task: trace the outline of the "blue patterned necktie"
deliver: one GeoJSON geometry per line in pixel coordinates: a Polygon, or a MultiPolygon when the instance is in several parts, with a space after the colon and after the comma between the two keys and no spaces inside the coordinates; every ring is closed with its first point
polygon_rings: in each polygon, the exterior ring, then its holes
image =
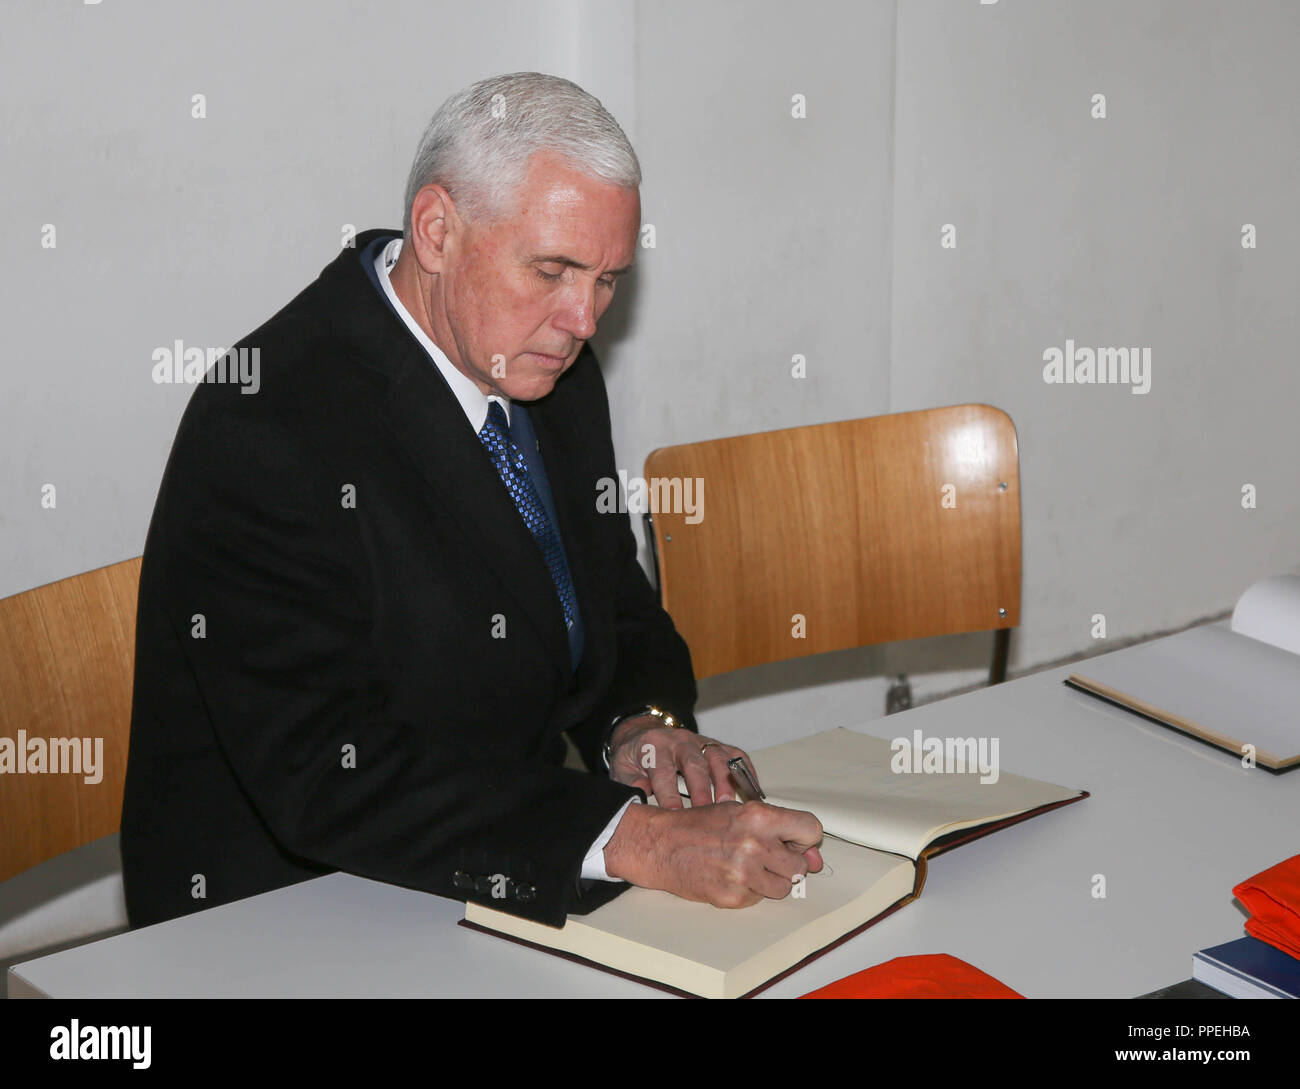
{"type": "Polygon", "coordinates": [[[500,402],[491,400],[487,418],[479,434],[479,438],[492,460],[516,507],[541,551],[559,596],[567,629],[572,629],[576,613],[576,599],[563,548],[556,530],[546,512],[527,469],[524,455],[510,437],[504,410],[500,402]]]}

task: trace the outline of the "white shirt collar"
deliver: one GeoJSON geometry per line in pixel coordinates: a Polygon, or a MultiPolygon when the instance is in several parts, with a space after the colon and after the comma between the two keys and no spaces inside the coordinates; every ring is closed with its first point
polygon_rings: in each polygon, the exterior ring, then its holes
{"type": "Polygon", "coordinates": [[[508,424],[510,421],[511,401],[496,394],[485,395],[471,379],[453,366],[444,353],[428,336],[407,310],[391,285],[389,271],[396,262],[404,239],[396,238],[389,242],[376,259],[375,268],[380,283],[387,297],[412,334],[424,348],[445,379],[460,404],[476,434],[482,429],[487,417],[490,401],[501,402],[508,424]]]}

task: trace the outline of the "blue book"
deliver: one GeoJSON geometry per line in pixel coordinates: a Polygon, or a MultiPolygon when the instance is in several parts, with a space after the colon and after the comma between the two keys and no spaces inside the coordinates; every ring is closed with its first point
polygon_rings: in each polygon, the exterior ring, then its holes
{"type": "Polygon", "coordinates": [[[1214,989],[1235,998],[1300,998],[1300,960],[1265,942],[1248,936],[1206,949],[1195,954],[1193,961],[1193,978],[1214,989]]]}

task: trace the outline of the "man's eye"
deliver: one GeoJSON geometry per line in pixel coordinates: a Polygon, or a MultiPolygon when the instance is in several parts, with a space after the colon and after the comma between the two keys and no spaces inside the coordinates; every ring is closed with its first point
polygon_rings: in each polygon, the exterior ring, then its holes
{"type": "Polygon", "coordinates": [[[559,273],[554,274],[548,273],[539,268],[535,269],[535,270],[542,279],[553,282],[560,280],[563,274],[559,273]]]}

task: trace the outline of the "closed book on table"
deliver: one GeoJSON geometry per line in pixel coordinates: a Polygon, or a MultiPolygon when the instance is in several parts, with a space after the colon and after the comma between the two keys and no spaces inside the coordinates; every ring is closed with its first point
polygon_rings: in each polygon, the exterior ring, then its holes
{"type": "Polygon", "coordinates": [[[1252,585],[1239,599],[1231,621],[1199,626],[1084,663],[1065,680],[1067,684],[1254,763],[1258,767],[1279,773],[1300,764],[1300,619],[1300,575],[1271,576],[1252,585]]]}
{"type": "Polygon", "coordinates": [[[1300,961],[1268,943],[1248,936],[1197,952],[1193,959],[1193,979],[1235,998],[1300,998],[1300,961]]]}

